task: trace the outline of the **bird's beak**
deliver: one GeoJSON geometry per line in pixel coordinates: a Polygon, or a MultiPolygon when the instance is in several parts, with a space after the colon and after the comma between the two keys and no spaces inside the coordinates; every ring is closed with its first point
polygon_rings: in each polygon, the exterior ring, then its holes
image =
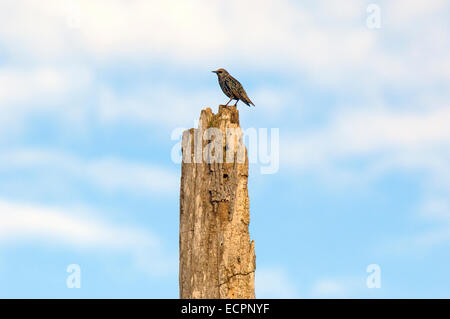
{"type": "Polygon", "coordinates": [[[217,71],[210,71],[212,72],[217,74],[217,71]]]}

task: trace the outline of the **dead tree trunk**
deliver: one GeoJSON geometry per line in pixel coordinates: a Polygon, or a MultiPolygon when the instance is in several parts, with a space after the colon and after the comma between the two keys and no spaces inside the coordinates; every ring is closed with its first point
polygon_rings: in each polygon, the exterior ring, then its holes
{"type": "Polygon", "coordinates": [[[180,255],[179,274],[180,298],[255,298],[254,285],[255,258],[254,241],[250,241],[249,229],[249,201],[247,185],[248,179],[248,162],[247,153],[242,140],[242,131],[239,124],[239,113],[235,106],[220,106],[216,115],[209,108],[202,110],[198,129],[191,129],[184,132],[182,146],[183,159],[181,176],[180,199],[180,255]]]}

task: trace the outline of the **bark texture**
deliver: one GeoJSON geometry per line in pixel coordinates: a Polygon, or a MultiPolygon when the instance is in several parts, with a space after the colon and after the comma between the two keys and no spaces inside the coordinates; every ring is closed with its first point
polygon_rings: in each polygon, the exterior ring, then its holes
{"type": "Polygon", "coordinates": [[[180,298],[209,298],[213,299],[240,298],[255,298],[254,287],[255,255],[254,241],[250,241],[249,228],[250,219],[249,210],[249,201],[247,185],[248,179],[248,161],[246,149],[242,141],[242,131],[240,127],[238,110],[232,106],[226,107],[221,105],[216,115],[209,108],[202,110],[198,129],[191,129],[184,132],[182,146],[183,158],[180,191],[180,251],[179,278],[180,298]],[[213,133],[219,131],[210,128],[219,128],[222,138],[213,133]]]}

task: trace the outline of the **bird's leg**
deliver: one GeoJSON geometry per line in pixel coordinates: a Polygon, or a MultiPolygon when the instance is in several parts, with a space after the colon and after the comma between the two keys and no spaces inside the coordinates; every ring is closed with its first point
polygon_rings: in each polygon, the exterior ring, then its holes
{"type": "Polygon", "coordinates": [[[229,106],[227,105],[232,101],[232,97],[226,104],[225,106],[229,106]]]}
{"type": "Polygon", "coordinates": [[[239,99],[237,99],[235,104],[233,105],[236,106],[237,106],[237,104],[239,101],[239,99]]]}

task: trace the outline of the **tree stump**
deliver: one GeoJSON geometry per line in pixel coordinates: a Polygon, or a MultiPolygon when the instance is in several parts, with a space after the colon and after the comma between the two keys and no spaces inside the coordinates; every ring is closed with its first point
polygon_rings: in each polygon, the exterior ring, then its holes
{"type": "Polygon", "coordinates": [[[239,123],[239,113],[236,107],[220,105],[218,113],[214,114],[210,108],[202,110],[198,128],[187,130],[183,133],[182,150],[183,159],[182,163],[180,193],[179,276],[180,298],[206,298],[211,299],[244,298],[255,298],[254,285],[255,259],[254,241],[250,241],[249,228],[250,222],[248,188],[248,163],[247,152],[243,142],[243,135],[239,123]]]}

